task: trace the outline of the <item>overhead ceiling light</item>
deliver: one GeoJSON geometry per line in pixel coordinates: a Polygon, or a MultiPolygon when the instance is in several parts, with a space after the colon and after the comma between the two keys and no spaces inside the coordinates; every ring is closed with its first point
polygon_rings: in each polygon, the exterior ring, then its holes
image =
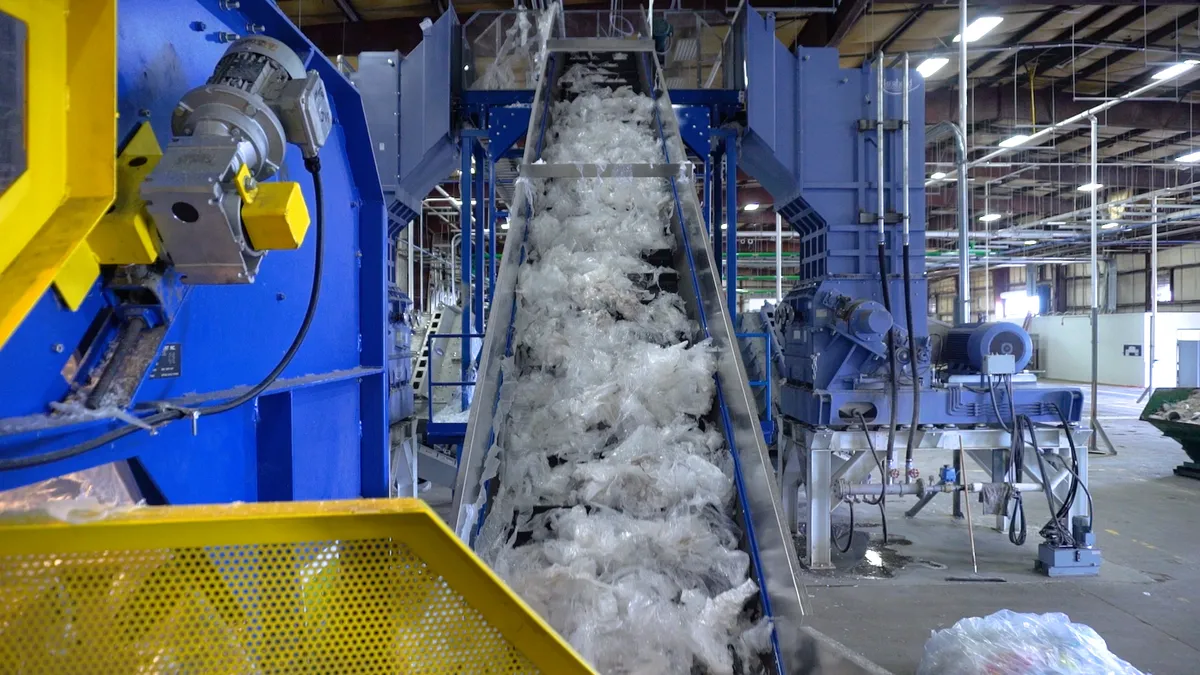
{"type": "Polygon", "coordinates": [[[932,57],[926,59],[917,66],[916,70],[922,77],[927,79],[943,67],[948,64],[949,59],[940,57],[932,57]]]}
{"type": "MultiPolygon", "coordinates": [[[[991,16],[984,16],[978,18],[968,25],[965,32],[966,36],[966,42],[971,43],[981,38],[992,30],[1003,21],[1003,17],[991,16]]],[[[960,42],[962,35],[957,35],[952,39],[955,43],[960,42]]]]}
{"type": "Polygon", "coordinates": [[[1038,240],[1037,240],[1029,239],[1031,240],[1026,240],[1022,243],[1027,246],[1032,245],[1039,243],[1038,240]]]}
{"type": "Polygon", "coordinates": [[[1176,158],[1174,161],[1178,162],[1189,163],[1196,162],[1200,161],[1200,151],[1192,152],[1176,158]]]}
{"type": "Polygon", "coordinates": [[[1046,224],[1051,225],[1067,225],[1067,221],[1047,221],[1046,224]]]}
{"type": "Polygon", "coordinates": [[[740,288],[738,288],[734,291],[738,294],[744,294],[750,292],[746,289],[740,288]]]}
{"type": "Polygon", "coordinates": [[[999,146],[1005,148],[1009,148],[1018,146],[1028,141],[1030,137],[1027,135],[1018,134],[999,142],[999,146]]]}
{"type": "Polygon", "coordinates": [[[1078,191],[1089,192],[1093,192],[1100,189],[1104,187],[1103,184],[1097,183],[1089,183],[1081,185],[1077,188],[1078,191]]]}
{"type": "Polygon", "coordinates": [[[988,213],[980,217],[979,220],[982,222],[993,222],[998,220],[1002,218],[1001,214],[992,213],[988,213]]]}
{"type": "Polygon", "coordinates": [[[755,211],[760,208],[760,204],[755,202],[751,202],[744,205],[743,210],[746,211],[755,211]]]}
{"type": "Polygon", "coordinates": [[[1152,75],[1152,79],[1157,80],[1167,80],[1175,77],[1194,68],[1200,61],[1192,60],[1188,60],[1183,62],[1172,65],[1152,75]]]}
{"type": "Polygon", "coordinates": [[[947,173],[939,171],[931,174],[930,178],[934,180],[939,180],[943,179],[947,177],[947,173]]]}
{"type": "Polygon", "coordinates": [[[1100,229],[1111,230],[1120,227],[1120,223],[1113,221],[1115,222],[1107,222],[1100,226],[1100,229]]]}

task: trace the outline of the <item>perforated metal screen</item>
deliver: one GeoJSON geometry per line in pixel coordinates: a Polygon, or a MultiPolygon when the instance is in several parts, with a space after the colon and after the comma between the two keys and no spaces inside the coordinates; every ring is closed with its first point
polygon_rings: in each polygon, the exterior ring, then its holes
{"type": "MultiPolygon", "coordinates": [[[[396,528],[396,535],[302,541],[152,548],[128,545],[148,532],[114,532],[102,550],[10,554],[10,531],[0,530],[0,672],[41,673],[418,673],[431,675],[566,672],[546,664],[567,655],[566,671],[590,672],[559,639],[500,585],[481,586],[484,576],[496,581],[484,567],[463,567],[465,558],[478,563],[444,527],[438,528],[396,528]],[[400,540],[423,535],[423,545],[412,547],[400,540]],[[485,617],[485,611],[505,625],[504,631],[485,617]],[[524,653],[505,633],[524,641],[524,653]],[[438,530],[451,538],[437,544],[438,530]],[[444,555],[430,556],[439,546],[444,555]]],[[[56,526],[50,534],[67,545],[79,529],[100,525],[56,526]]],[[[220,539],[220,531],[209,528],[202,536],[220,539]]],[[[339,531],[335,522],[325,530],[339,531]]]]}

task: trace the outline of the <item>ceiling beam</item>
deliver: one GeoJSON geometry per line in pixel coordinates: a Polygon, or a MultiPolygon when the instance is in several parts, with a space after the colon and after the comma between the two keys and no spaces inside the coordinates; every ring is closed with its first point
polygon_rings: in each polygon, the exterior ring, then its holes
{"type": "Polygon", "coordinates": [[[835,12],[819,14],[810,17],[798,33],[792,46],[813,47],[836,47],[865,13],[871,3],[870,0],[843,0],[835,12]]]}
{"type": "MultiPolygon", "coordinates": [[[[1191,131],[1196,128],[1192,106],[1175,101],[1128,101],[1107,110],[1101,116],[1101,123],[1110,126],[1157,129],[1173,131],[1191,131]]],[[[971,95],[973,106],[974,123],[995,120],[1028,124],[1032,121],[1029,96],[1025,94],[1015,96],[1009,87],[973,88],[971,95]]],[[[1093,101],[1075,101],[1070,94],[1050,89],[1041,89],[1034,92],[1038,125],[1047,125],[1080,113],[1097,104],[1093,101]]],[[[943,121],[957,122],[958,112],[957,91],[947,89],[929,92],[926,96],[926,123],[933,124],[943,121]]],[[[1169,91],[1164,84],[1164,92],[1169,91]]]]}
{"type": "Polygon", "coordinates": [[[882,42],[879,47],[879,51],[885,53],[889,53],[891,46],[900,38],[928,11],[929,7],[917,7],[913,11],[909,12],[906,16],[889,34],[882,42]]]}
{"type": "Polygon", "coordinates": [[[361,21],[361,17],[351,3],[350,0],[332,0],[349,22],[356,23],[361,21]]]}
{"type": "MultiPolygon", "coordinates": [[[[1073,51],[1069,48],[1058,47],[1042,51],[1034,49],[1024,50],[1016,56],[1012,74],[1001,73],[980,81],[975,86],[980,87],[989,87],[1015,76],[1016,71],[1024,67],[1029,63],[1036,60],[1040,68],[1047,70],[1071,58],[1073,51]]],[[[1072,42],[1080,38],[1079,34],[1104,17],[1109,15],[1113,10],[1107,7],[1100,7],[1074,23],[1069,27],[1055,35],[1052,41],[1056,43],[1072,42]]],[[[1089,41],[1094,41],[1091,36],[1087,36],[1089,41]]]]}
{"type": "MultiPolygon", "coordinates": [[[[1136,48],[1154,44],[1166,38],[1177,34],[1183,29],[1200,19],[1200,9],[1196,9],[1174,18],[1158,28],[1149,32],[1141,39],[1124,43],[1124,46],[1136,48]]],[[[1074,72],[1073,81],[1085,80],[1103,71],[1109,66],[1135,54],[1139,54],[1142,58],[1138,61],[1139,65],[1144,65],[1145,55],[1138,52],[1131,52],[1119,51],[1114,54],[1118,57],[1110,63],[1109,56],[1100,59],[1085,67],[1074,72]]]]}
{"type": "MultiPolygon", "coordinates": [[[[1045,23],[1052,20],[1071,8],[1069,5],[1058,5],[1038,15],[1024,27],[1007,38],[1006,42],[1010,44],[1018,44],[1025,40],[1031,34],[1042,28],[1045,23]]],[[[968,66],[968,75],[972,74],[992,63],[996,59],[1000,58],[1003,52],[990,52],[968,66]]]]}

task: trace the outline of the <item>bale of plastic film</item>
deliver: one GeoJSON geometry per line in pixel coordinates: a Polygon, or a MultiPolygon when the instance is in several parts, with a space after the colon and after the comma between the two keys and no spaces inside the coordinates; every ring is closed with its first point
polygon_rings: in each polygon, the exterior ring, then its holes
{"type": "Polygon", "coordinates": [[[1031,614],[1002,610],[988,616],[961,619],[950,628],[934,632],[925,645],[923,657],[918,669],[918,675],[1042,675],[1048,673],[1059,675],[1143,675],[1140,671],[1110,652],[1104,640],[1090,626],[1071,622],[1067,615],[1061,613],[1031,614]]]}

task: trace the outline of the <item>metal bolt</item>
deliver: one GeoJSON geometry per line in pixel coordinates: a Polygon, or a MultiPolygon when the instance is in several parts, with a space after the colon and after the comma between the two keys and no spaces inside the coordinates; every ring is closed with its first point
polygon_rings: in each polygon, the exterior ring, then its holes
{"type": "Polygon", "coordinates": [[[802,58],[803,61],[808,61],[810,57],[808,56],[810,55],[805,54],[802,58]]]}
{"type": "Polygon", "coordinates": [[[389,66],[394,66],[395,64],[393,59],[390,58],[386,60],[386,61],[389,66]]]}
{"type": "Polygon", "coordinates": [[[283,301],[286,297],[284,293],[280,292],[278,293],[277,293],[276,297],[278,301],[283,301]]]}
{"type": "Polygon", "coordinates": [[[260,24],[248,23],[246,26],[247,33],[252,34],[260,33],[264,31],[264,27],[260,24]]]}
{"type": "Polygon", "coordinates": [[[235,41],[239,38],[239,34],[223,31],[219,31],[217,34],[218,41],[222,43],[226,43],[235,41]]]}
{"type": "Polygon", "coordinates": [[[359,258],[361,258],[363,255],[361,251],[362,250],[359,250],[355,252],[355,256],[359,258]]]}
{"type": "Polygon", "coordinates": [[[840,81],[841,84],[845,84],[848,83],[848,78],[842,78],[840,81]]]}
{"type": "Polygon", "coordinates": [[[221,0],[220,7],[225,10],[235,10],[240,8],[240,0],[221,0]]]}
{"type": "Polygon", "coordinates": [[[143,108],[138,110],[138,115],[141,117],[146,117],[146,118],[150,117],[151,113],[152,112],[148,109],[143,108]]]}
{"type": "Polygon", "coordinates": [[[54,352],[58,353],[62,353],[66,347],[61,343],[55,343],[52,348],[54,352]]]}
{"type": "Polygon", "coordinates": [[[194,21],[189,24],[192,30],[198,32],[202,32],[206,30],[207,26],[204,22],[198,21],[194,21]]]}

